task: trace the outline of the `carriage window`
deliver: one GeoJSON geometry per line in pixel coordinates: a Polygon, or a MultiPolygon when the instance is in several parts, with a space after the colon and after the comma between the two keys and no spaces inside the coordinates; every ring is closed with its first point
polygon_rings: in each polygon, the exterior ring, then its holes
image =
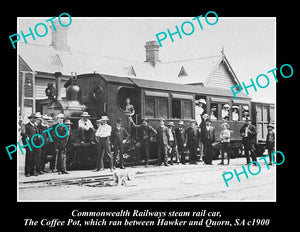
{"type": "Polygon", "coordinates": [[[181,100],[176,99],[172,99],[172,118],[176,118],[180,119],[181,117],[181,100]]]}
{"type": "Polygon", "coordinates": [[[183,118],[186,119],[191,119],[192,117],[192,101],[183,101],[183,118]]]}
{"type": "Polygon", "coordinates": [[[158,117],[161,118],[161,117],[164,118],[168,118],[168,99],[166,98],[159,98],[158,101],[158,117]]]}
{"type": "Polygon", "coordinates": [[[210,119],[213,120],[218,120],[218,104],[216,103],[212,103],[211,106],[210,115],[210,119]]]}
{"type": "Polygon", "coordinates": [[[247,117],[251,116],[249,114],[249,106],[247,105],[243,105],[242,108],[242,120],[245,121],[247,117]]]}
{"type": "Polygon", "coordinates": [[[225,103],[227,104],[222,104],[222,108],[221,113],[222,120],[224,120],[228,121],[229,119],[229,110],[230,108],[229,104],[225,103]]]}
{"type": "Polygon", "coordinates": [[[155,113],[155,99],[152,97],[145,97],[145,116],[150,117],[154,117],[155,113]]]}
{"type": "Polygon", "coordinates": [[[270,122],[275,122],[275,108],[276,107],[272,106],[270,108],[270,122]]]}
{"type": "Polygon", "coordinates": [[[232,120],[235,121],[239,121],[240,120],[239,117],[239,105],[233,105],[232,108],[232,120]]]}

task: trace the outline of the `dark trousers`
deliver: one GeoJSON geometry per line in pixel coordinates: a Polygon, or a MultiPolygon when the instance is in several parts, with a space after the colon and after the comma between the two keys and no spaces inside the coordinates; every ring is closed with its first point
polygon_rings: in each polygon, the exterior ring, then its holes
{"type": "Polygon", "coordinates": [[[57,168],[58,172],[65,172],[66,170],[66,147],[62,145],[59,145],[55,147],[55,153],[57,157],[57,168]]]}
{"type": "Polygon", "coordinates": [[[167,145],[163,144],[158,144],[158,165],[161,165],[163,161],[164,164],[167,164],[167,145]]]}
{"type": "Polygon", "coordinates": [[[113,163],[113,167],[117,166],[116,165],[116,159],[119,151],[120,166],[122,167],[124,166],[123,155],[124,150],[123,145],[123,141],[115,141],[114,144],[114,148],[113,163]]]}
{"type": "Polygon", "coordinates": [[[178,154],[180,158],[181,163],[184,164],[185,164],[185,160],[184,145],[182,143],[178,143],[178,153],[180,154],[178,154]]]}
{"type": "Polygon", "coordinates": [[[229,142],[225,142],[221,143],[221,163],[224,163],[224,155],[225,151],[227,155],[228,165],[230,160],[230,155],[228,151],[229,151],[229,142]]]}
{"type": "Polygon", "coordinates": [[[109,137],[105,137],[103,138],[99,138],[98,144],[98,151],[96,164],[96,168],[97,170],[104,169],[104,165],[103,160],[105,154],[109,157],[110,165],[110,169],[114,168],[113,167],[113,158],[111,153],[111,149],[109,137]]]}
{"type": "Polygon", "coordinates": [[[269,163],[272,163],[272,155],[274,152],[275,151],[274,144],[267,144],[267,148],[269,157],[269,163]]]}
{"type": "Polygon", "coordinates": [[[192,142],[187,144],[187,149],[189,150],[190,158],[190,162],[193,163],[197,162],[197,149],[198,145],[195,143],[192,142]]]}
{"type": "Polygon", "coordinates": [[[33,175],[41,172],[41,148],[32,148],[32,150],[31,152],[27,146],[26,148],[25,165],[25,175],[33,175]]]}
{"type": "Polygon", "coordinates": [[[204,140],[203,143],[203,149],[204,155],[203,160],[205,164],[212,164],[213,154],[212,146],[212,142],[209,140],[204,140]]]}
{"type": "Polygon", "coordinates": [[[138,156],[140,160],[142,150],[144,152],[145,164],[146,165],[150,164],[149,163],[149,154],[150,146],[150,142],[145,141],[139,142],[136,144],[138,156]]]}
{"type": "Polygon", "coordinates": [[[176,152],[176,148],[175,143],[174,141],[170,141],[169,144],[169,145],[171,148],[171,150],[169,154],[170,156],[170,163],[173,164],[173,159],[175,155],[176,161],[177,164],[179,162],[178,158],[178,154],[176,152]]]}
{"type": "Polygon", "coordinates": [[[89,142],[93,141],[94,139],[94,130],[93,128],[89,128],[89,130],[87,130],[83,129],[85,128],[79,127],[79,135],[80,141],[83,141],[88,143],[89,142]]]}
{"type": "Polygon", "coordinates": [[[251,155],[252,161],[257,161],[256,156],[255,148],[255,144],[253,143],[244,143],[243,146],[244,144],[244,148],[247,164],[251,163],[250,162],[250,158],[251,155]],[[250,155],[249,157],[249,152],[250,154],[250,155]]]}

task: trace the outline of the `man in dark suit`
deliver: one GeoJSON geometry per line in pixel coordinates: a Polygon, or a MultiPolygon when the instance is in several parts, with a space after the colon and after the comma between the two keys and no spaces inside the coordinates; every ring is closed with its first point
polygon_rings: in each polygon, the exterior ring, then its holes
{"type": "MultiPolygon", "coordinates": [[[[25,177],[34,176],[32,175],[37,176],[42,173],[41,172],[40,167],[40,162],[41,148],[35,148],[34,146],[30,145],[29,144],[30,148],[26,145],[25,170],[25,177]]],[[[36,123],[36,117],[35,113],[32,113],[28,118],[30,121],[26,124],[25,125],[25,131],[22,132],[24,133],[21,133],[23,145],[27,144],[25,143],[31,144],[31,138],[36,134],[41,134],[38,127],[36,123]]],[[[42,140],[39,136],[35,136],[33,139],[33,144],[34,142],[35,146],[39,146],[42,144],[42,140]]]]}
{"type": "Polygon", "coordinates": [[[189,151],[190,157],[190,163],[193,164],[197,164],[197,149],[199,145],[200,138],[200,134],[199,130],[196,126],[196,122],[193,118],[191,121],[190,119],[190,127],[187,128],[185,132],[185,143],[189,151]]]}
{"type": "Polygon", "coordinates": [[[168,154],[169,152],[170,158],[170,164],[173,165],[173,159],[175,155],[177,165],[179,162],[179,158],[177,152],[178,154],[177,147],[177,140],[174,127],[176,127],[175,126],[174,122],[169,122],[168,126],[169,140],[169,146],[170,148],[168,154]]]}
{"type": "Polygon", "coordinates": [[[167,162],[167,157],[169,140],[169,136],[168,129],[164,124],[164,119],[160,119],[160,125],[158,129],[157,130],[157,134],[158,156],[158,164],[159,166],[162,165],[162,161],[163,162],[165,166],[169,166],[167,162]]]}
{"type": "Polygon", "coordinates": [[[113,158],[113,169],[115,169],[116,163],[116,158],[119,151],[120,163],[120,168],[122,169],[126,168],[124,167],[123,154],[124,150],[123,145],[126,141],[129,136],[129,134],[124,127],[121,126],[122,121],[121,121],[120,117],[118,120],[117,118],[116,125],[113,127],[112,132],[111,138],[113,145],[113,149],[114,153],[113,158]]]}
{"type": "Polygon", "coordinates": [[[268,151],[269,159],[269,165],[272,165],[272,153],[274,153],[275,149],[275,134],[274,130],[273,132],[274,126],[273,124],[268,124],[267,127],[268,131],[266,141],[266,147],[268,151]]]}
{"type": "Polygon", "coordinates": [[[70,130],[71,132],[70,125],[72,124],[69,119],[64,122],[64,115],[60,112],[57,116],[57,122],[53,127],[52,134],[54,146],[54,148],[56,156],[56,164],[58,172],[59,175],[64,174],[69,174],[66,169],[66,150],[70,135],[70,130]]]}
{"type": "Polygon", "coordinates": [[[213,152],[212,147],[212,143],[215,142],[215,130],[213,126],[212,128],[211,122],[212,124],[211,120],[207,119],[205,123],[205,127],[203,127],[202,132],[202,139],[201,137],[203,144],[204,155],[203,159],[205,164],[212,165],[213,152]]]}
{"type": "Polygon", "coordinates": [[[135,128],[137,128],[137,136],[138,142],[136,145],[138,155],[140,158],[141,150],[144,150],[145,152],[145,166],[146,168],[149,164],[149,154],[151,139],[152,137],[156,136],[157,132],[152,126],[148,124],[149,122],[147,118],[142,119],[142,125],[136,125],[132,119],[133,118],[129,117],[130,122],[132,123],[135,128]]]}
{"type": "MultiPolygon", "coordinates": [[[[251,124],[251,120],[250,117],[247,117],[246,119],[246,123],[244,124],[240,130],[240,133],[242,137],[242,145],[243,143],[246,159],[248,165],[250,162],[249,151],[252,159],[252,161],[257,161],[256,156],[255,148],[256,140],[256,134],[257,134],[255,126],[251,124]]],[[[256,163],[253,164],[256,165],[256,163]]]]}
{"type": "Polygon", "coordinates": [[[178,125],[179,127],[175,129],[176,140],[177,142],[178,151],[180,158],[181,163],[184,164],[185,164],[185,159],[184,148],[185,136],[185,132],[184,123],[183,121],[179,121],[178,125]]]}

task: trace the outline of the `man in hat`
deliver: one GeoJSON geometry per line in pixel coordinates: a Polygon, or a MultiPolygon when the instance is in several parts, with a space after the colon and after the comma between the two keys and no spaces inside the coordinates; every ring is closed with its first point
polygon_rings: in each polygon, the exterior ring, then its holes
{"type": "Polygon", "coordinates": [[[104,170],[104,166],[103,159],[105,154],[109,157],[110,165],[110,170],[112,173],[113,169],[113,157],[111,153],[111,147],[110,138],[112,130],[111,126],[107,123],[109,119],[107,116],[102,116],[100,120],[101,124],[98,128],[95,134],[95,136],[98,146],[98,152],[96,164],[96,170],[94,171],[99,171],[104,170]]]}
{"type": "Polygon", "coordinates": [[[176,158],[176,162],[178,165],[179,161],[177,146],[177,140],[174,127],[175,127],[174,122],[169,122],[168,125],[169,140],[169,144],[170,150],[169,148],[168,152],[170,156],[170,164],[173,165],[173,161],[174,155],[176,158]]]}
{"type": "MultiPolygon", "coordinates": [[[[247,116],[245,124],[241,127],[240,132],[240,133],[242,137],[242,145],[243,143],[246,159],[248,165],[250,162],[249,151],[252,159],[252,161],[257,161],[256,156],[255,148],[256,140],[256,134],[257,134],[255,126],[251,124],[251,120],[249,116],[248,118],[247,116]]],[[[256,165],[256,163],[253,164],[256,165]]]]}
{"type": "MultiPolygon", "coordinates": [[[[31,149],[31,151],[28,146],[26,146],[25,167],[25,177],[34,176],[32,175],[37,176],[41,174],[40,165],[40,160],[41,150],[40,148],[36,148],[30,145],[31,149]]],[[[28,118],[30,121],[26,124],[25,125],[25,130],[21,133],[23,144],[31,143],[31,138],[36,134],[40,134],[40,131],[36,123],[36,118],[37,118],[35,113],[32,113],[28,118]]],[[[40,136],[35,136],[33,139],[33,144],[34,142],[35,146],[39,146],[42,144],[42,140],[40,136]]]]}
{"type": "Polygon", "coordinates": [[[205,164],[212,165],[213,152],[212,147],[212,143],[215,142],[215,130],[213,126],[211,125],[212,123],[210,119],[206,120],[204,131],[202,133],[202,138],[204,155],[203,159],[205,164]]]}
{"type": "Polygon", "coordinates": [[[119,152],[120,164],[120,168],[122,169],[126,168],[124,167],[123,154],[124,150],[123,145],[126,141],[130,135],[129,134],[124,127],[121,126],[122,122],[121,118],[118,118],[115,125],[112,130],[111,140],[113,144],[114,155],[113,156],[113,169],[115,169],[116,163],[116,158],[119,152]]]}
{"type": "Polygon", "coordinates": [[[152,137],[156,136],[157,132],[149,123],[148,119],[144,118],[142,120],[142,124],[140,125],[136,125],[132,119],[133,118],[129,117],[129,120],[136,129],[137,127],[137,138],[138,142],[136,145],[137,151],[139,158],[141,155],[141,151],[145,150],[145,166],[146,168],[149,164],[149,154],[151,139],[152,137]]]}
{"type": "Polygon", "coordinates": [[[82,143],[86,142],[87,143],[92,142],[90,143],[94,143],[93,139],[94,131],[95,133],[94,127],[90,120],[88,118],[91,116],[87,113],[89,112],[83,112],[81,116],[82,117],[78,122],[78,126],[80,141],[82,143]]]}
{"type": "Polygon", "coordinates": [[[59,176],[61,174],[69,174],[66,169],[66,149],[70,136],[71,129],[70,126],[72,124],[69,119],[64,120],[65,116],[61,113],[57,115],[57,122],[53,127],[52,134],[54,146],[55,156],[55,169],[57,168],[59,176]],[[63,124],[66,126],[62,126],[64,125],[58,126],[59,124],[63,124]],[[64,136],[66,137],[60,137],[57,135],[64,136]],[[66,127],[64,127],[67,126],[67,130],[66,127]],[[68,134],[67,135],[67,136],[64,135],[68,134]]]}
{"type": "Polygon", "coordinates": [[[209,120],[209,115],[206,113],[202,115],[203,120],[202,121],[200,125],[200,141],[199,145],[200,151],[200,161],[204,160],[203,159],[204,149],[202,138],[203,138],[203,132],[205,131],[206,125],[206,121],[209,120]]]}
{"type": "Polygon", "coordinates": [[[275,149],[275,132],[273,131],[274,129],[274,125],[270,123],[267,126],[268,131],[266,141],[266,147],[268,151],[269,159],[269,165],[272,165],[272,153],[274,153],[275,149]]]}
{"type": "MultiPolygon", "coordinates": [[[[44,145],[41,149],[41,171],[43,172],[47,172],[45,169],[45,165],[47,161],[47,154],[52,143],[50,140],[48,133],[42,133],[41,135],[43,136],[44,140],[44,145]]],[[[48,129],[49,129],[49,127],[48,122],[52,120],[52,118],[46,115],[43,115],[40,120],[40,124],[39,122],[38,127],[40,131],[41,132],[42,132],[48,129]]]]}
{"type": "Polygon", "coordinates": [[[190,157],[190,163],[193,164],[197,164],[197,149],[199,145],[200,139],[200,134],[199,130],[196,125],[196,120],[192,119],[191,121],[190,119],[190,126],[186,129],[185,134],[185,145],[189,151],[190,157]]]}
{"type": "Polygon", "coordinates": [[[186,164],[185,161],[184,147],[185,137],[185,132],[184,123],[181,119],[178,123],[178,128],[175,129],[175,133],[176,137],[177,145],[178,156],[180,156],[180,160],[182,164],[186,164]]]}
{"type": "Polygon", "coordinates": [[[158,151],[157,149],[158,155],[158,165],[161,166],[162,164],[162,162],[165,166],[169,166],[167,159],[168,150],[169,138],[168,128],[164,125],[164,120],[165,119],[161,118],[159,123],[159,127],[157,129],[157,139],[158,151]]]}

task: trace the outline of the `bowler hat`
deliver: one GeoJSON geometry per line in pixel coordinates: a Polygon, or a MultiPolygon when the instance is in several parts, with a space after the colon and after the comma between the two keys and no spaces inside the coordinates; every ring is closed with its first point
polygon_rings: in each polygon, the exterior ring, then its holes
{"type": "Polygon", "coordinates": [[[196,124],[196,120],[195,119],[191,119],[190,122],[190,123],[195,122],[196,124]]]}
{"type": "Polygon", "coordinates": [[[81,115],[81,117],[89,117],[90,115],[89,116],[88,112],[83,112],[81,115]]]}
{"type": "Polygon", "coordinates": [[[121,123],[122,122],[121,118],[119,118],[115,121],[118,123],[121,123]]]}
{"type": "Polygon", "coordinates": [[[178,123],[178,125],[184,125],[184,123],[181,119],[178,123]]]}

